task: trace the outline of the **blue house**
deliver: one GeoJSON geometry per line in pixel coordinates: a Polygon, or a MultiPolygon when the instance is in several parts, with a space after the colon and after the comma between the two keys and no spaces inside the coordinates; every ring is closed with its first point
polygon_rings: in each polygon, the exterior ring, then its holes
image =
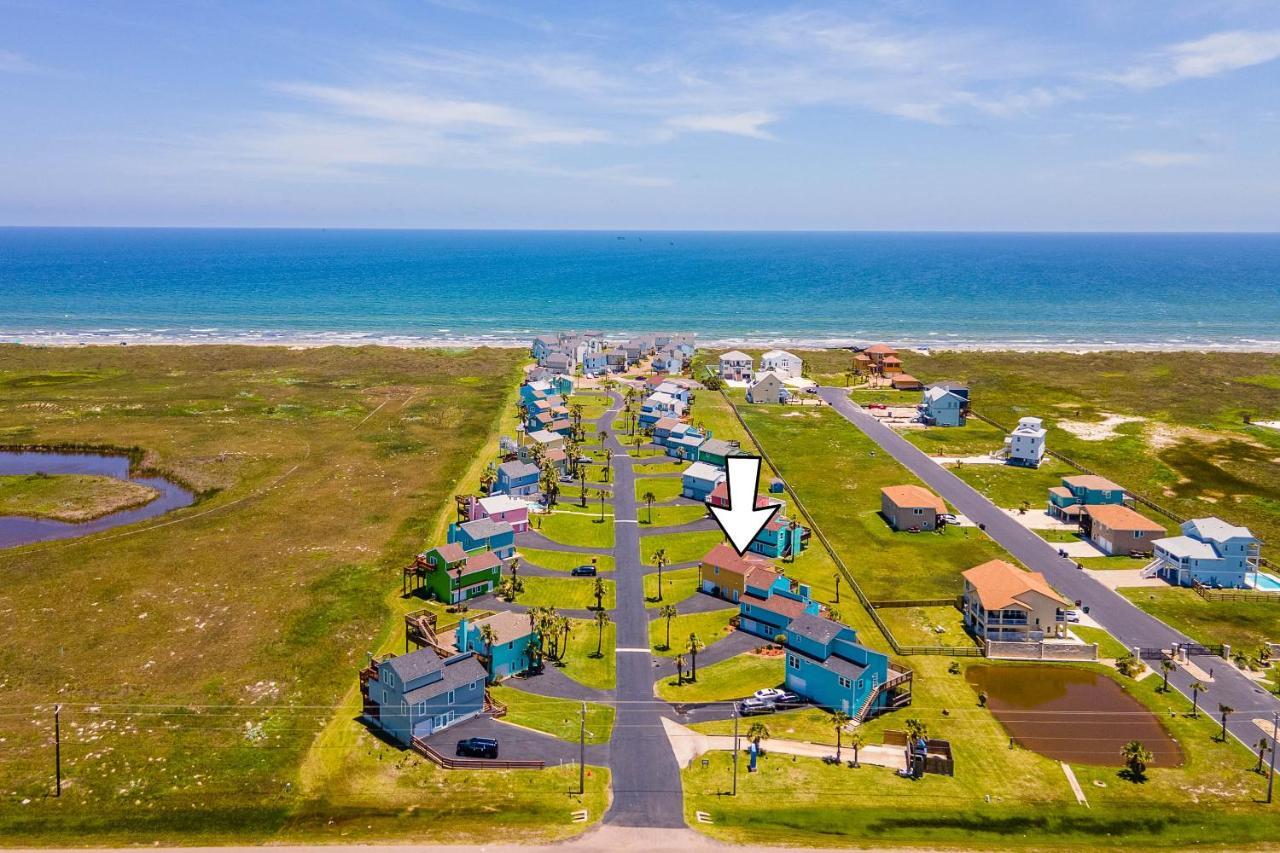
{"type": "Polygon", "coordinates": [[[759,589],[755,583],[770,579],[762,572],[751,572],[746,575],[746,594],[739,599],[739,629],[771,641],[783,633],[795,618],[805,614],[816,616],[820,613],[820,604],[810,598],[810,588],[806,585],[796,583],[784,575],[775,575],[767,588],[759,589]]]}
{"type": "Polygon", "coordinates": [[[533,341],[531,348],[531,354],[536,361],[541,365],[545,364],[548,356],[557,350],[560,344],[559,338],[555,336],[538,336],[533,341]]]}
{"type": "Polygon", "coordinates": [[[468,650],[442,660],[433,648],[425,648],[411,653],[372,661],[360,674],[365,718],[402,747],[408,747],[414,738],[425,738],[450,726],[479,715],[484,707],[486,671],[474,654],[468,650]]]}
{"type": "Polygon", "coordinates": [[[1127,496],[1123,487],[1101,476],[1086,474],[1061,478],[1062,485],[1048,489],[1049,500],[1047,510],[1050,516],[1066,521],[1079,521],[1083,506],[1111,504],[1124,505],[1127,496]]]}
{"type": "Polygon", "coordinates": [[[505,494],[516,497],[538,494],[540,487],[540,469],[534,463],[517,460],[501,463],[497,469],[497,477],[490,491],[491,494],[505,494]]]}
{"type": "Polygon", "coordinates": [[[929,425],[945,427],[965,426],[969,407],[969,388],[957,383],[935,383],[926,388],[919,408],[923,422],[929,425]]]}
{"type": "Polygon", "coordinates": [[[582,362],[584,373],[592,376],[608,372],[609,370],[608,358],[606,354],[602,349],[585,353],[582,362]]]}
{"type": "Polygon", "coordinates": [[[785,682],[787,688],[826,709],[844,711],[856,720],[861,720],[890,704],[890,697],[884,688],[890,677],[888,657],[859,644],[854,629],[820,616],[804,613],[793,618],[785,630],[786,663],[785,682]]]}
{"type": "Polygon", "coordinates": [[[748,550],[776,559],[787,557],[798,556],[807,547],[810,537],[810,530],[778,513],[766,524],[748,546],[748,550]]]}
{"type": "Polygon", "coordinates": [[[1153,545],[1155,558],[1143,574],[1154,574],[1171,583],[1188,587],[1198,583],[1206,586],[1236,588],[1257,587],[1261,578],[1270,589],[1277,582],[1271,576],[1260,572],[1260,540],[1246,527],[1232,525],[1215,517],[1188,520],[1181,525],[1182,535],[1154,540],[1153,545]]]}
{"type": "Polygon", "coordinates": [[[489,682],[496,682],[527,671],[539,658],[539,638],[528,615],[506,610],[474,621],[464,618],[457,627],[455,633],[455,645],[460,652],[475,652],[487,664],[489,682]],[[483,635],[486,626],[492,629],[495,635],[492,646],[485,642],[483,635]]]}
{"type": "Polygon", "coordinates": [[[515,550],[514,529],[510,523],[486,518],[481,518],[469,522],[450,524],[447,535],[447,542],[460,544],[464,551],[468,553],[479,550],[490,550],[501,559],[506,559],[513,555],[515,550]]]}
{"type": "Polygon", "coordinates": [[[705,462],[695,462],[682,472],[682,489],[681,494],[685,497],[705,502],[717,484],[725,478],[724,470],[705,462]]]}

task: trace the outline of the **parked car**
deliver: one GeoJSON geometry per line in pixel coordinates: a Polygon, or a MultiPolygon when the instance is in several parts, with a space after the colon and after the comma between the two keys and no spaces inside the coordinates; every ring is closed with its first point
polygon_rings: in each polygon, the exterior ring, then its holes
{"type": "Polygon", "coordinates": [[[1066,621],[1070,623],[1077,623],[1081,621],[1081,619],[1079,611],[1073,610],[1066,610],[1064,616],[1066,621]]]}
{"type": "Polygon", "coordinates": [[[737,710],[740,716],[749,716],[771,714],[776,711],[776,706],[774,702],[768,700],[751,697],[739,702],[737,710]]]}
{"type": "Polygon", "coordinates": [[[765,688],[755,692],[754,698],[771,702],[777,707],[788,707],[803,704],[804,700],[796,694],[786,690],[778,688],[765,688]]]}
{"type": "Polygon", "coordinates": [[[945,523],[954,525],[959,523],[958,517],[955,514],[945,513],[938,516],[939,520],[945,523]]]}
{"type": "Polygon", "coordinates": [[[588,456],[581,456],[576,459],[578,464],[592,464],[596,462],[592,457],[588,456]]]}
{"type": "Polygon", "coordinates": [[[571,576],[580,577],[593,577],[597,575],[598,571],[596,566],[592,565],[581,565],[571,569],[571,576]]]}
{"type": "Polygon", "coordinates": [[[497,759],[499,752],[499,747],[497,739],[478,737],[473,737],[458,741],[455,754],[460,757],[471,757],[497,759]]]}
{"type": "Polygon", "coordinates": [[[869,409],[883,410],[887,409],[887,405],[880,403],[871,403],[867,405],[868,410],[869,409]]]}

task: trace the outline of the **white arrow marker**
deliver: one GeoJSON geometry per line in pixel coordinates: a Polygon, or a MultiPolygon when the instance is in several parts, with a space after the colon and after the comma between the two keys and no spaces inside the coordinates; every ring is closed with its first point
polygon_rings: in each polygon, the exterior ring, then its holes
{"type": "Polygon", "coordinates": [[[781,508],[781,504],[775,504],[763,509],[756,509],[755,505],[761,460],[760,456],[737,456],[727,458],[727,489],[729,500],[728,508],[710,506],[711,512],[739,555],[744,555],[749,546],[763,528],[781,508]]]}

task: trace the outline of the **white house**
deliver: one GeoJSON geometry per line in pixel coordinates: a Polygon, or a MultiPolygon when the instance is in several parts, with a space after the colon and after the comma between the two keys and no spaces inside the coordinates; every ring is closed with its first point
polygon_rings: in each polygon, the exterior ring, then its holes
{"type": "Polygon", "coordinates": [[[780,378],[774,372],[762,372],[754,382],[749,387],[746,396],[747,403],[784,403],[788,395],[785,387],[780,378]]]}
{"type": "Polygon", "coordinates": [[[754,377],[754,359],[748,354],[734,350],[722,354],[719,358],[720,377],[724,379],[750,382],[754,377]]]}
{"type": "Polygon", "coordinates": [[[1190,586],[1195,582],[1214,587],[1246,587],[1257,583],[1260,560],[1260,542],[1247,527],[1232,525],[1216,517],[1205,517],[1182,522],[1180,536],[1158,539],[1153,542],[1155,559],[1143,575],[1154,574],[1174,584],[1190,586]]]}
{"type": "Polygon", "coordinates": [[[1007,461],[1011,464],[1035,468],[1039,466],[1045,454],[1045,441],[1046,431],[1042,425],[1042,419],[1034,417],[1022,417],[1016,429],[1005,440],[1005,450],[1007,461]]]}
{"type": "Polygon", "coordinates": [[[789,352],[780,350],[770,350],[762,355],[761,372],[771,372],[775,374],[781,379],[786,379],[790,378],[797,379],[802,376],[802,360],[797,356],[789,352]]]}

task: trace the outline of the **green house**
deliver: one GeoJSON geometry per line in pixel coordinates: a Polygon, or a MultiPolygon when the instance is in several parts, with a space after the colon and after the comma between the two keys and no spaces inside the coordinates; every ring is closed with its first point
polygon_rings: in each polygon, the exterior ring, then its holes
{"type": "Polygon", "coordinates": [[[431,597],[446,603],[456,603],[492,592],[501,580],[501,561],[496,554],[488,550],[478,550],[467,554],[459,543],[454,542],[432,548],[419,556],[418,561],[422,571],[423,587],[431,597]]]}
{"type": "Polygon", "coordinates": [[[711,438],[704,442],[697,450],[697,461],[704,462],[724,468],[728,465],[726,461],[728,457],[745,455],[741,450],[739,441],[711,438]]]}

